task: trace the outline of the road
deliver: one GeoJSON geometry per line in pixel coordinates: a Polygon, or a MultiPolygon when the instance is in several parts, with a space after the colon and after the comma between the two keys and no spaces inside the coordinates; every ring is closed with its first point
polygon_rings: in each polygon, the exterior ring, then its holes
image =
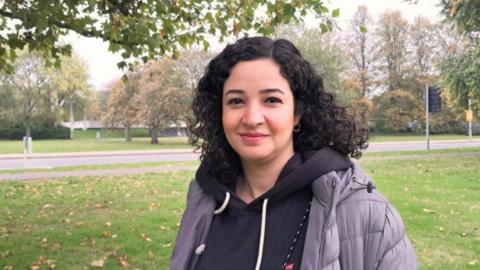
{"type": "MultiPolygon", "coordinates": [[[[47,168],[86,165],[116,164],[123,163],[140,163],[151,162],[174,161],[185,161],[196,160],[200,157],[198,153],[194,153],[187,148],[182,150],[135,151],[119,152],[78,153],[48,154],[34,154],[31,158],[25,159],[20,155],[0,155],[0,170],[5,170],[31,168],[47,168]]],[[[425,142],[395,142],[393,143],[371,143],[366,152],[398,151],[415,150],[426,150],[425,142]]],[[[480,147],[480,140],[472,141],[435,141],[430,144],[431,149],[463,148],[468,147],[480,147]]]]}

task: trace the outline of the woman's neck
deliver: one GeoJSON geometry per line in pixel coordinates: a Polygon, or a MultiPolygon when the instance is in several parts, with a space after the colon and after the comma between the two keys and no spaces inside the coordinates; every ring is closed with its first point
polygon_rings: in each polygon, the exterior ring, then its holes
{"type": "Polygon", "coordinates": [[[237,184],[238,196],[248,203],[252,201],[266,192],[274,186],[282,170],[288,161],[294,154],[292,150],[291,155],[284,155],[274,160],[263,162],[253,161],[251,162],[242,160],[243,174],[243,178],[237,184]]]}

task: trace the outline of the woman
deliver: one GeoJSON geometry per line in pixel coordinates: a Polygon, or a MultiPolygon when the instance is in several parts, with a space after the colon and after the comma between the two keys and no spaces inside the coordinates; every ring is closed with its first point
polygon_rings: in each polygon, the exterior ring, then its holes
{"type": "Polygon", "coordinates": [[[396,210],[376,191],[370,179],[348,156],[359,157],[366,147],[367,131],[357,125],[345,109],[335,104],[333,95],[325,92],[321,79],[292,43],[282,39],[274,41],[266,37],[243,38],[227,47],[211,61],[199,82],[192,106],[195,118],[191,126],[194,143],[202,147],[201,164],[187,194],[187,207],[183,216],[171,264],[172,270],[195,269],[382,269],[417,269],[415,253],[404,231],[402,220],[396,210]]]}

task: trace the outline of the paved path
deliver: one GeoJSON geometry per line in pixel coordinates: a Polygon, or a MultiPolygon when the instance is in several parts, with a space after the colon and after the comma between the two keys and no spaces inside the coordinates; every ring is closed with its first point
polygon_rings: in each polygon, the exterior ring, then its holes
{"type": "Polygon", "coordinates": [[[58,167],[63,167],[87,165],[96,165],[119,164],[134,163],[165,162],[188,161],[199,159],[199,153],[193,153],[193,149],[174,149],[170,150],[138,151],[93,152],[61,153],[43,153],[33,154],[27,158],[22,155],[0,155],[0,174],[1,170],[32,169],[42,168],[47,169],[58,167]]]}
{"type": "MultiPolygon", "coordinates": [[[[19,180],[53,179],[57,178],[72,177],[90,176],[125,175],[148,173],[167,172],[183,170],[194,171],[199,167],[193,165],[191,166],[167,166],[136,168],[120,168],[108,169],[73,171],[45,172],[32,172],[22,173],[0,174],[0,181],[19,180]]],[[[480,160],[480,152],[475,152],[471,153],[453,153],[431,154],[400,155],[396,156],[374,157],[365,157],[361,159],[366,161],[371,160],[386,160],[417,159],[432,159],[437,158],[468,157],[474,159],[480,160]]],[[[358,162],[357,160],[353,160],[354,162],[358,162]]]]}
{"type": "MultiPolygon", "coordinates": [[[[24,158],[21,154],[0,155],[0,170],[10,170],[21,169],[50,168],[74,166],[86,165],[117,164],[134,163],[188,161],[199,159],[199,153],[194,153],[192,149],[169,149],[167,150],[129,151],[89,152],[65,153],[45,153],[31,154],[28,158],[24,158]]],[[[426,147],[425,142],[418,141],[412,142],[397,142],[371,143],[366,152],[398,151],[413,150],[424,150],[426,147]]],[[[431,142],[431,149],[463,148],[468,147],[480,147],[480,140],[476,139],[472,141],[465,140],[449,141],[435,141],[431,142]]]]}

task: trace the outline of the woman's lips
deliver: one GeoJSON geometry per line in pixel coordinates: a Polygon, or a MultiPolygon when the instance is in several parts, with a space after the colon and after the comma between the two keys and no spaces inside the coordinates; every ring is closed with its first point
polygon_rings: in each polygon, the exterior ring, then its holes
{"type": "Polygon", "coordinates": [[[267,135],[262,133],[241,133],[240,135],[242,139],[243,143],[247,144],[248,145],[255,145],[260,143],[267,135]]]}

